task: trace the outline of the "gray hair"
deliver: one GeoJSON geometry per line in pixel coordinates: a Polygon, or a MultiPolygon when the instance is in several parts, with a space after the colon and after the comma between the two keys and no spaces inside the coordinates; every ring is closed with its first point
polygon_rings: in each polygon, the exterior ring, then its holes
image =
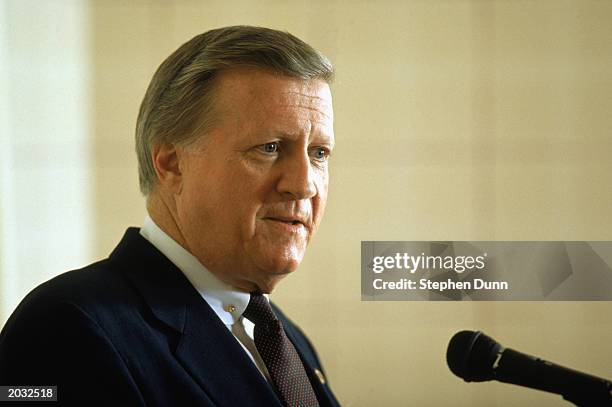
{"type": "Polygon", "coordinates": [[[331,83],[334,69],[328,59],[309,45],[289,33],[261,27],[243,26],[233,26],[208,31],[193,38],[181,46],[162,63],[153,76],[140,107],[136,128],[136,149],[139,167],[139,180],[141,192],[146,196],[153,191],[158,181],[152,159],[153,147],[162,143],[175,144],[186,144],[199,136],[212,122],[214,78],[222,71],[240,67],[261,68],[280,74],[305,80],[318,79],[331,83]]]}

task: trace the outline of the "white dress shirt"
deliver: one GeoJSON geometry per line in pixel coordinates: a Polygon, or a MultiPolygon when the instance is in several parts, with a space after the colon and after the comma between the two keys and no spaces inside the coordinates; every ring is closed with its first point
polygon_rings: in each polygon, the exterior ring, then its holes
{"type": "Polygon", "coordinates": [[[198,259],[181,246],[160,228],[150,217],[146,216],[140,234],[168,258],[172,263],[178,267],[219,318],[226,326],[242,346],[245,351],[266,379],[270,382],[270,377],[265,365],[254,343],[254,324],[242,316],[250,300],[250,294],[239,291],[219,279],[202,265],[198,259]]]}

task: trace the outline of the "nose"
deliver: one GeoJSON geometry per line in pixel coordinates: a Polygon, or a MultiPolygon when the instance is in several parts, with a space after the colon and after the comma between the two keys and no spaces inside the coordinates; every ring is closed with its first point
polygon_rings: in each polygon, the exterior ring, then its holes
{"type": "Polygon", "coordinates": [[[285,196],[289,196],[293,199],[297,200],[313,198],[317,192],[315,181],[315,172],[307,152],[296,153],[285,157],[285,164],[281,169],[281,175],[277,187],[278,191],[285,196]]]}

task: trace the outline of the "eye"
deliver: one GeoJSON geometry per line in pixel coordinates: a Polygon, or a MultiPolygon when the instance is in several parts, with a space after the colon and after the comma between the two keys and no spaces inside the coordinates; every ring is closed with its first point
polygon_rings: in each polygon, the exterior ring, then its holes
{"type": "Polygon", "coordinates": [[[280,147],[278,142],[269,142],[271,143],[266,143],[260,146],[263,152],[267,153],[268,154],[273,154],[278,152],[280,147]]]}
{"type": "Polygon", "coordinates": [[[323,161],[327,160],[329,158],[330,152],[327,148],[321,147],[317,147],[313,149],[312,155],[316,160],[323,161]]]}

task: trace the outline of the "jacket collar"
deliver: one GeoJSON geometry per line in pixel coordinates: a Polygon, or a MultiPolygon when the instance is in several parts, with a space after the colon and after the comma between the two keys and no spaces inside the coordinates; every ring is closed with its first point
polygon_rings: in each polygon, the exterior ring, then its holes
{"type": "Polygon", "coordinates": [[[118,246],[110,255],[110,259],[119,263],[136,290],[140,293],[155,317],[174,330],[179,336],[175,351],[176,358],[206,392],[218,405],[269,406],[281,406],[273,390],[254,365],[231,333],[176,266],[151,244],[140,235],[138,228],[129,228],[118,246]]]}

